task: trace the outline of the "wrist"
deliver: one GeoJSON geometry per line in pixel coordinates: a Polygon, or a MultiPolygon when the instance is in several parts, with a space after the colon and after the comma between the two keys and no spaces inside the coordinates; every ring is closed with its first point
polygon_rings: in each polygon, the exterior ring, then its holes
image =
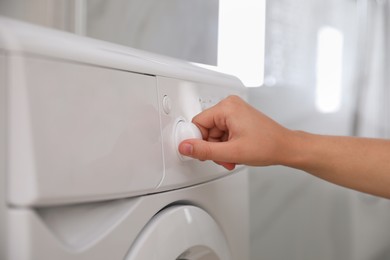
{"type": "Polygon", "coordinates": [[[313,135],[303,131],[298,131],[290,130],[290,136],[286,140],[287,144],[285,146],[286,148],[281,164],[282,165],[303,170],[310,160],[310,148],[312,144],[312,137],[313,135]]]}

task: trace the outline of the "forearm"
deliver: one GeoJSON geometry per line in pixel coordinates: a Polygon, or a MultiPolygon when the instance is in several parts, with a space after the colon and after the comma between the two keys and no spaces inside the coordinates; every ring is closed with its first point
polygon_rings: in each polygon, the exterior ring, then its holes
{"type": "Polygon", "coordinates": [[[374,139],[317,135],[298,131],[292,131],[282,126],[248,104],[238,97],[230,96],[211,108],[207,109],[193,118],[193,122],[198,126],[202,133],[203,140],[194,139],[183,141],[180,145],[179,150],[183,155],[202,160],[212,160],[231,170],[237,164],[242,164],[256,166],[283,165],[303,170],[315,176],[343,186],[384,197],[390,198],[390,141],[374,139]]]}
{"type": "Polygon", "coordinates": [[[390,141],[377,139],[346,137],[316,135],[303,132],[294,132],[294,139],[289,149],[290,154],[289,159],[281,164],[303,170],[313,175],[339,185],[380,196],[390,198],[390,141]]]}

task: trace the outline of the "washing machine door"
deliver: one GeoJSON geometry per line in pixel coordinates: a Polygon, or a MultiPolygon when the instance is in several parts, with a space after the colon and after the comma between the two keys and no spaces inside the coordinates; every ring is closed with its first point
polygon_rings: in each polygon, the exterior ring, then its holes
{"type": "Polygon", "coordinates": [[[200,260],[230,260],[231,256],[226,238],[218,225],[215,221],[206,211],[194,206],[174,206],[163,210],[156,214],[146,226],[138,237],[130,250],[126,260],[200,260]]]}

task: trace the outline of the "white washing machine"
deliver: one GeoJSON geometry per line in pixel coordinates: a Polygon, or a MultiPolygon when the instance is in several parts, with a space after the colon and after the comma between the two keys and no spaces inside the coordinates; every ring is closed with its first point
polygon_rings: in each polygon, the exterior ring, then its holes
{"type": "Polygon", "coordinates": [[[191,136],[183,125],[189,126],[193,116],[231,94],[245,96],[245,87],[233,77],[202,69],[183,62],[117,45],[6,19],[0,18],[0,184],[0,259],[19,260],[39,260],[92,259],[129,260],[214,259],[229,260],[248,259],[249,231],[247,169],[241,166],[231,173],[211,162],[203,162],[181,158],[176,149],[180,133],[191,136]]]}

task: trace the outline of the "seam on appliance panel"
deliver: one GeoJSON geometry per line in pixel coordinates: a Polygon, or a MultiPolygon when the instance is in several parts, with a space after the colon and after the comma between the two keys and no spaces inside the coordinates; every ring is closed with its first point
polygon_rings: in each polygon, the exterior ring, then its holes
{"type": "MultiPolygon", "coordinates": [[[[7,153],[6,175],[6,179],[7,189],[5,190],[6,194],[6,204],[10,206],[10,197],[12,194],[10,186],[12,185],[10,176],[11,172],[11,167],[10,160],[12,156],[11,144],[12,140],[11,129],[13,125],[13,120],[11,118],[9,113],[12,111],[13,103],[11,99],[13,95],[15,80],[17,80],[18,85],[22,84],[22,89],[26,84],[25,79],[26,69],[22,60],[15,60],[11,58],[13,53],[5,52],[6,56],[6,81],[6,93],[7,97],[6,106],[6,126],[6,135],[7,141],[6,145],[7,153]],[[19,66],[18,75],[16,76],[14,75],[15,71],[15,66],[19,66]]],[[[31,131],[28,131],[28,127],[31,126],[30,122],[31,118],[27,115],[26,119],[27,123],[24,128],[27,133],[27,149],[33,149],[34,144],[31,137],[31,131]]],[[[29,101],[25,95],[21,96],[18,92],[18,98],[22,98],[24,102],[25,106],[21,110],[19,106],[16,110],[20,113],[28,113],[29,101]]],[[[29,151],[27,156],[29,164],[31,169],[35,170],[35,159],[34,155],[29,151]]],[[[27,180],[32,182],[34,187],[32,192],[35,193],[36,185],[36,180],[29,179],[27,180]]]]}
{"type": "Polygon", "coordinates": [[[155,188],[158,189],[162,184],[165,178],[166,174],[166,166],[164,148],[164,140],[162,124],[162,112],[161,110],[162,104],[160,104],[161,100],[160,90],[158,86],[158,78],[156,75],[155,80],[155,86],[157,94],[157,99],[158,109],[160,128],[161,147],[163,164],[163,172],[162,177],[160,181],[155,188]]]}
{"type": "MultiPolygon", "coordinates": [[[[134,73],[143,75],[152,76],[159,76],[167,78],[172,78],[172,77],[161,74],[144,73],[137,71],[130,70],[117,68],[113,68],[108,66],[104,66],[86,62],[76,61],[70,59],[47,56],[42,54],[38,54],[26,51],[8,50],[3,51],[8,54],[19,56],[25,56],[45,59],[48,60],[59,61],[66,62],[72,64],[78,64],[114,70],[134,73]]],[[[168,66],[170,65],[148,58],[144,58],[128,54],[132,57],[141,59],[158,64],[162,66],[168,66]]],[[[238,85],[234,84],[228,85],[235,91],[240,91],[240,92],[244,89],[238,85]]],[[[187,80],[196,83],[206,85],[206,86],[210,84],[205,81],[201,80],[187,80]]],[[[227,84],[217,84],[218,87],[223,87],[227,84]]],[[[197,71],[195,72],[201,74],[203,71],[197,71]]],[[[210,70],[204,69],[206,73],[210,70]]],[[[186,67],[184,71],[189,71],[186,67]]],[[[237,79],[236,77],[229,75],[233,78],[237,79]]],[[[213,78],[217,77],[214,74],[213,78]]],[[[219,73],[222,75],[225,75],[223,73],[219,73]]],[[[226,77],[229,74],[225,74],[226,77]]],[[[117,52],[112,52],[115,53],[117,52]]]]}
{"type": "MultiPolygon", "coordinates": [[[[0,156],[4,156],[0,160],[3,163],[0,163],[0,192],[2,193],[0,196],[0,218],[2,222],[0,225],[0,229],[2,230],[2,234],[0,234],[0,240],[4,242],[7,236],[8,236],[9,230],[7,223],[8,217],[6,213],[7,209],[7,169],[8,159],[7,161],[8,153],[7,155],[8,140],[7,136],[8,132],[7,127],[3,127],[1,131],[0,138],[2,139],[0,142],[4,146],[0,146],[0,156]]],[[[7,125],[8,116],[7,115],[7,100],[8,92],[7,85],[8,77],[7,56],[5,52],[0,49],[0,61],[2,64],[4,69],[2,74],[3,78],[0,81],[0,121],[4,119],[3,124],[7,125]]],[[[3,243],[0,247],[0,257],[7,257],[8,251],[3,243]]]]}
{"type": "MultiPolygon", "coordinates": [[[[232,175],[239,174],[246,174],[240,172],[245,169],[245,165],[234,170],[226,175],[221,176],[211,179],[183,186],[178,187],[168,188],[154,192],[150,192],[139,194],[132,196],[125,196],[108,198],[101,200],[86,200],[78,203],[72,202],[66,202],[55,205],[60,206],[66,206],[80,204],[80,205],[100,202],[107,201],[112,201],[120,199],[135,199],[147,196],[151,196],[179,190],[187,189],[214,182],[219,180],[223,178],[228,178],[232,175]]],[[[31,205],[27,206],[23,205],[7,204],[10,209],[33,209],[48,208],[53,207],[53,204],[47,204],[31,205]]]]}
{"type": "Polygon", "coordinates": [[[9,117],[8,113],[9,111],[9,99],[8,101],[9,93],[9,57],[7,52],[3,50],[0,50],[0,55],[3,55],[4,59],[4,80],[3,78],[4,89],[3,96],[0,98],[5,102],[0,102],[2,107],[4,108],[2,112],[4,117],[3,116],[5,126],[3,130],[4,132],[4,136],[0,138],[4,138],[4,165],[2,165],[4,172],[2,187],[2,191],[4,200],[4,206],[7,207],[8,201],[8,179],[9,157],[8,153],[9,141],[9,131],[8,127],[9,117]]]}
{"type": "Polygon", "coordinates": [[[159,194],[185,189],[199,186],[205,184],[211,183],[215,181],[217,181],[223,178],[227,178],[234,174],[245,174],[239,172],[243,171],[245,166],[242,167],[240,167],[232,171],[227,174],[211,179],[183,186],[170,188],[168,186],[166,189],[154,192],[147,193],[142,196],[145,196],[159,194]]]}

